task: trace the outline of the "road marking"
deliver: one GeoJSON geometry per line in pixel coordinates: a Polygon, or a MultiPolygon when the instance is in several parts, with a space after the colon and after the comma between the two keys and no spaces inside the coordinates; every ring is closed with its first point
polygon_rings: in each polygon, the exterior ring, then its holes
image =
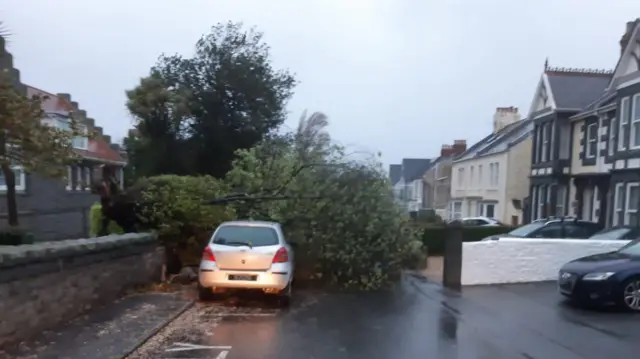
{"type": "Polygon", "coordinates": [[[248,316],[267,317],[275,316],[278,314],[276,313],[208,313],[204,316],[211,317],[215,317],[236,316],[248,316]]]}
{"type": "Polygon", "coordinates": [[[225,350],[225,351],[220,352],[216,358],[214,359],[225,359],[227,356],[229,352],[230,351],[225,350]]]}
{"type": "Polygon", "coordinates": [[[165,349],[165,353],[166,352],[188,351],[193,350],[229,350],[233,348],[230,346],[211,346],[194,344],[188,343],[177,342],[173,344],[174,348],[165,349]]]}

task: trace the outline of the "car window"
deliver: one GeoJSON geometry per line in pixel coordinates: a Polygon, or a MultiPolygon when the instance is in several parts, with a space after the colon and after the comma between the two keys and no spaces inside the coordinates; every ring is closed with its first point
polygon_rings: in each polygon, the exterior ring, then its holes
{"type": "Polygon", "coordinates": [[[630,243],[629,243],[623,247],[617,252],[625,254],[633,255],[635,256],[640,255],[640,241],[634,241],[630,243]]]}
{"type": "Polygon", "coordinates": [[[466,226],[477,226],[481,225],[486,224],[483,220],[477,219],[467,219],[463,221],[463,225],[466,226]]]}
{"type": "Polygon", "coordinates": [[[525,237],[529,236],[532,232],[544,226],[544,222],[534,222],[517,228],[509,232],[508,234],[513,236],[520,237],[525,237]]]}
{"type": "Polygon", "coordinates": [[[567,238],[576,239],[583,239],[588,238],[594,231],[595,227],[587,224],[582,225],[575,223],[565,223],[565,229],[564,227],[565,234],[563,235],[567,238]]]}
{"type": "Polygon", "coordinates": [[[248,244],[253,247],[277,245],[279,242],[277,232],[271,227],[252,226],[226,225],[219,228],[219,229],[215,234],[213,240],[213,244],[228,245],[239,245],[248,244]]]}
{"type": "Polygon", "coordinates": [[[562,225],[559,223],[551,223],[531,233],[528,237],[533,238],[558,238],[562,237],[562,225]]]}
{"type": "MultiPolygon", "coordinates": [[[[621,239],[625,239],[629,235],[633,236],[635,231],[630,228],[624,227],[622,228],[614,228],[603,230],[593,235],[588,239],[603,239],[608,240],[621,239]]],[[[637,233],[634,234],[637,235],[637,233]]]]}

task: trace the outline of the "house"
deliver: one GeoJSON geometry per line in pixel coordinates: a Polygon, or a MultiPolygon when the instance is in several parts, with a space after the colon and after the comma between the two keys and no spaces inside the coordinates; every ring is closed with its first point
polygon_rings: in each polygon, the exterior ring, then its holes
{"type": "Polygon", "coordinates": [[[522,202],[527,196],[529,188],[528,182],[529,164],[531,149],[531,134],[533,127],[532,120],[522,119],[517,108],[513,107],[498,107],[493,118],[493,132],[461,154],[453,161],[452,168],[451,197],[448,218],[453,219],[472,216],[482,216],[491,217],[503,222],[515,225],[523,222],[523,209],[522,202]]]}
{"type": "Polygon", "coordinates": [[[627,23],[625,31],[620,41],[621,54],[614,70],[601,75],[604,83],[595,97],[583,107],[581,111],[569,118],[572,127],[572,154],[570,171],[572,182],[570,198],[573,202],[571,214],[584,219],[596,221],[607,226],[624,225],[640,225],[637,212],[640,205],[640,18],[627,23]]]}
{"type": "Polygon", "coordinates": [[[423,197],[422,204],[425,209],[433,209],[435,214],[443,218],[447,218],[447,209],[450,200],[451,172],[452,163],[454,158],[466,151],[467,147],[466,140],[455,140],[452,145],[446,144],[442,145],[440,156],[433,161],[433,163],[423,176],[423,197]]]}
{"type": "MultiPolygon", "coordinates": [[[[13,68],[11,55],[3,52],[2,66],[12,70],[18,90],[28,96],[38,95],[47,97],[42,104],[45,115],[43,122],[62,129],[67,128],[69,112],[74,111],[87,132],[96,131],[95,139],[81,136],[73,139],[73,145],[78,156],[78,164],[68,167],[68,180],[44,178],[36,174],[26,173],[19,164],[13,167],[16,178],[16,198],[20,224],[35,235],[36,240],[42,241],[88,237],[89,215],[90,207],[99,199],[89,188],[92,181],[99,179],[104,169],[113,169],[122,180],[122,168],[125,163],[121,156],[110,147],[110,137],[104,134],[101,128],[96,126],[94,120],[86,117],[86,111],[80,109],[78,103],[74,102],[68,94],[52,94],[20,82],[18,71],[13,68]]],[[[6,189],[4,178],[0,175],[0,201],[0,228],[6,227],[7,210],[5,197],[6,189]]]]}
{"type": "Polygon", "coordinates": [[[424,208],[422,203],[423,195],[423,184],[422,177],[432,164],[432,159],[426,159],[404,158],[401,165],[395,164],[390,165],[390,175],[393,185],[394,197],[399,206],[410,213],[419,211],[424,208]]]}

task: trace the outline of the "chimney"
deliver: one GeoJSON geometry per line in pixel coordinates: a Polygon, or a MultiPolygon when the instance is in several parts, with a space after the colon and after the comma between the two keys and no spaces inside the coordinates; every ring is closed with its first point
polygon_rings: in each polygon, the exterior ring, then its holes
{"type": "Polygon", "coordinates": [[[521,120],[521,115],[520,115],[517,107],[509,106],[511,107],[499,107],[497,108],[493,118],[493,132],[496,133],[511,124],[521,120]]]}
{"type": "Polygon", "coordinates": [[[621,50],[621,54],[623,53],[630,39],[635,25],[638,20],[637,19],[634,21],[630,21],[626,23],[626,28],[625,32],[621,38],[620,43],[621,50]]]}
{"type": "Polygon", "coordinates": [[[450,157],[458,155],[467,150],[466,140],[455,140],[453,145],[445,144],[443,144],[441,148],[441,152],[440,156],[443,157],[450,157]]]}

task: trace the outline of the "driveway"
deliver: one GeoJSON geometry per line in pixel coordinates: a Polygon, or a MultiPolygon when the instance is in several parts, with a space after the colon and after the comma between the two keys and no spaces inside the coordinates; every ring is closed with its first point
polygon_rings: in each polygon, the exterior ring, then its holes
{"type": "MultiPolygon", "coordinates": [[[[282,310],[259,298],[244,298],[212,303],[197,303],[186,310],[134,352],[128,358],[261,359],[385,359],[389,358],[416,359],[432,358],[481,359],[546,359],[551,358],[572,359],[635,358],[640,348],[640,317],[610,310],[595,312],[573,308],[565,303],[556,292],[554,284],[516,285],[465,288],[461,294],[450,293],[420,277],[407,275],[399,287],[391,291],[371,293],[319,293],[304,291],[297,293],[292,309],[282,310]]],[[[115,352],[95,343],[117,343],[119,339],[96,335],[96,341],[92,341],[93,330],[101,325],[91,324],[82,332],[76,328],[73,336],[58,335],[56,354],[41,350],[39,357],[113,359],[115,352]]],[[[130,324],[116,333],[121,336],[140,337],[141,327],[130,324]]]]}

